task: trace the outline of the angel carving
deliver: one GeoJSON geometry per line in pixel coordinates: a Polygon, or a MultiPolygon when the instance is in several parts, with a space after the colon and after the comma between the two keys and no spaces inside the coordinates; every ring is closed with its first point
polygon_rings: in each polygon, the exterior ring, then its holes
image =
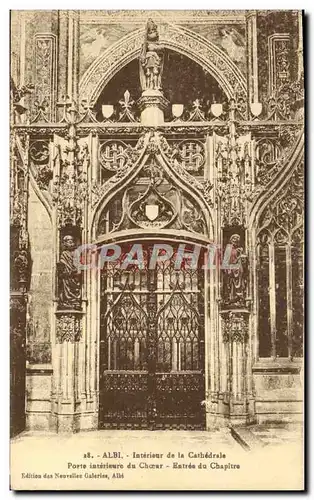
{"type": "Polygon", "coordinates": [[[221,28],[220,31],[220,37],[221,35],[220,43],[222,47],[227,53],[232,60],[236,62],[240,62],[244,60],[245,52],[245,40],[243,36],[234,28],[221,28]]]}

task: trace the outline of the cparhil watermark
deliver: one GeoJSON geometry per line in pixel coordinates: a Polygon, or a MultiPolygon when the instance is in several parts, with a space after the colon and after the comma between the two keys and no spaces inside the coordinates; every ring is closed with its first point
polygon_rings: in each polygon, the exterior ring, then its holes
{"type": "Polygon", "coordinates": [[[151,245],[148,252],[147,246],[140,243],[135,243],[125,252],[125,247],[118,244],[105,244],[101,246],[94,244],[85,244],[76,248],[73,253],[74,264],[79,272],[91,269],[98,269],[103,270],[108,263],[117,265],[123,270],[131,269],[146,270],[144,269],[154,270],[158,266],[166,263],[171,262],[175,270],[186,269],[216,269],[218,265],[222,269],[238,269],[241,265],[238,249],[233,243],[228,243],[223,252],[220,245],[211,243],[205,247],[202,245],[188,245],[181,243],[177,246],[164,243],[155,243],[151,245]]]}

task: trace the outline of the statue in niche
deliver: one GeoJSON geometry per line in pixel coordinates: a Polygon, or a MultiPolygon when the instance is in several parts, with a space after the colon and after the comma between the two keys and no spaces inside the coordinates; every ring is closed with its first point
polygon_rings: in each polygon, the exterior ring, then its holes
{"type": "Polygon", "coordinates": [[[30,264],[29,259],[29,255],[27,250],[22,248],[22,249],[16,252],[14,259],[14,265],[13,269],[18,282],[18,285],[21,290],[25,290],[28,279],[28,276],[30,264]]]}
{"type": "Polygon", "coordinates": [[[229,240],[229,248],[228,261],[224,267],[224,285],[223,289],[224,301],[227,305],[244,306],[245,304],[245,299],[247,280],[247,274],[248,270],[247,261],[247,257],[244,253],[244,249],[241,245],[241,239],[239,234],[233,234],[229,240]]]}
{"type": "Polygon", "coordinates": [[[74,255],[76,247],[73,236],[67,234],[63,239],[63,250],[61,253],[60,260],[57,265],[59,292],[59,309],[72,309],[79,310],[81,307],[81,274],[76,266],[74,255]]]}
{"type": "Polygon", "coordinates": [[[159,42],[159,36],[157,27],[153,20],[149,17],[146,27],[145,37],[140,56],[140,78],[142,91],[151,90],[161,90],[161,80],[163,61],[162,47],[159,42]]]}

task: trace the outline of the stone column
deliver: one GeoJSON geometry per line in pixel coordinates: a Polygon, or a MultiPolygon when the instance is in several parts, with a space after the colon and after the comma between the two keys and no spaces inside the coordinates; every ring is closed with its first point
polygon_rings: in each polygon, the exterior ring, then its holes
{"type": "Polygon", "coordinates": [[[249,293],[249,260],[247,254],[250,250],[246,235],[247,216],[249,208],[248,193],[250,193],[253,176],[253,163],[250,136],[237,137],[235,116],[236,102],[232,99],[229,104],[229,135],[225,137],[214,134],[207,142],[208,150],[208,179],[213,185],[213,195],[215,211],[214,230],[214,241],[221,253],[221,258],[216,260],[216,268],[210,270],[210,324],[209,355],[209,388],[206,395],[207,429],[225,425],[253,422],[255,412],[252,382],[252,340],[251,297],[249,293]],[[224,255],[228,243],[230,254],[224,255]],[[248,175],[242,176],[240,171],[244,172],[248,175]],[[226,170],[228,175],[226,180],[226,170]]]}
{"type": "Polygon", "coordinates": [[[138,105],[141,112],[141,123],[146,126],[158,126],[164,124],[164,111],[170,103],[168,101],[159,90],[148,89],[148,90],[143,91],[141,98],[138,101],[138,105]]]}
{"type": "Polygon", "coordinates": [[[257,16],[256,11],[248,11],[246,19],[247,34],[248,60],[248,66],[247,70],[248,78],[248,97],[249,103],[255,103],[259,102],[258,81],[258,69],[257,46],[257,16]]]}
{"type": "Polygon", "coordinates": [[[248,358],[249,322],[250,312],[246,309],[230,309],[221,312],[222,322],[222,339],[227,369],[223,383],[224,394],[229,407],[228,412],[229,421],[232,425],[253,423],[254,419],[254,402],[253,395],[249,393],[248,375],[248,358]]]}
{"type": "Polygon", "coordinates": [[[54,204],[53,219],[56,261],[55,284],[55,297],[53,353],[52,427],[59,432],[71,432],[97,427],[97,412],[95,395],[90,385],[91,327],[88,321],[87,286],[89,272],[77,264],[85,264],[76,256],[81,254],[77,246],[88,243],[88,212],[87,208],[88,200],[87,192],[90,178],[91,137],[77,139],[76,128],[77,113],[74,104],[70,104],[65,114],[68,125],[67,139],[55,136],[56,158],[54,164],[54,204]]]}
{"type": "Polygon", "coordinates": [[[67,94],[72,100],[76,101],[78,97],[78,89],[79,67],[79,11],[68,11],[68,37],[67,60],[67,94]]]}

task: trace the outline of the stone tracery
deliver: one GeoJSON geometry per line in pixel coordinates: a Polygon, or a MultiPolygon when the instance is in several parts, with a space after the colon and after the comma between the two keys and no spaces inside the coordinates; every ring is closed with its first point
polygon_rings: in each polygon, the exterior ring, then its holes
{"type": "MultiPolygon", "coordinates": [[[[117,113],[110,114],[114,106],[110,103],[102,121],[95,115],[93,106],[102,88],[117,71],[140,54],[144,30],[132,33],[103,53],[83,76],[80,87],[81,101],[77,99],[78,89],[59,103],[60,114],[54,107],[55,101],[44,102],[44,93],[55,88],[55,37],[36,37],[37,51],[47,48],[48,74],[40,73],[32,103],[30,124],[25,123],[19,114],[25,108],[13,99],[12,112],[16,119],[12,136],[12,197],[11,201],[12,223],[19,233],[16,260],[16,286],[23,294],[28,286],[25,277],[28,266],[27,192],[29,179],[52,221],[54,266],[62,260],[61,240],[70,233],[78,243],[100,243],[104,236],[114,239],[125,231],[139,235],[172,233],[170,237],[201,241],[205,245],[213,240],[223,247],[236,236],[236,256],[242,267],[235,275],[217,270],[207,275],[208,282],[203,313],[195,313],[200,328],[205,314],[210,337],[208,388],[209,421],[213,414],[236,419],[235,400],[248,423],[254,417],[252,381],[252,361],[253,312],[258,300],[265,317],[271,316],[269,342],[260,352],[268,357],[279,355],[291,359],[301,355],[302,325],[302,254],[302,175],[295,170],[286,189],[283,180],[300,139],[297,135],[302,127],[302,83],[296,82],[291,86],[293,95],[298,95],[298,109],[292,109],[286,81],[279,84],[262,104],[249,102],[244,76],[221,50],[186,28],[179,29],[163,24],[159,27],[159,40],[154,23],[147,28],[152,48],[146,43],[142,56],[144,78],[143,93],[148,90],[154,95],[143,95],[136,103],[126,88],[117,113]],[[166,101],[162,93],[162,48],[177,50],[190,57],[217,78],[228,99],[220,103],[212,101],[205,110],[196,95],[192,110],[180,115],[181,104],[166,101]],[[288,301],[281,331],[277,326],[278,314],[266,308],[269,289],[274,300],[279,297],[278,307],[288,301]],[[258,259],[263,282],[258,292],[254,272],[254,259],[258,259]],[[164,122],[164,107],[175,105],[173,121],[164,122]],[[240,369],[233,375],[230,363],[247,368],[248,380],[240,369]],[[292,283],[296,283],[298,293],[291,295],[292,283]],[[269,187],[271,203],[265,202],[269,187]],[[285,277],[276,281],[276,272],[285,277]],[[224,290],[224,275],[229,279],[224,290]],[[219,355],[223,365],[217,366],[219,355]]],[[[75,388],[83,401],[87,393],[94,406],[95,367],[94,363],[96,341],[89,327],[97,316],[94,300],[97,286],[87,271],[75,291],[77,300],[70,303],[56,286],[57,272],[54,277],[55,311],[53,328],[60,358],[79,344],[88,357],[74,358],[86,375],[86,394],[75,388]],[[89,367],[85,372],[82,367],[86,361],[89,367]]],[[[180,311],[182,327],[179,337],[190,350],[191,342],[184,328],[192,328],[180,301],[181,283],[169,291],[173,304],[160,321],[173,328],[173,310],[180,311]]],[[[156,324],[154,294],[150,293],[148,321],[151,329],[156,324]]],[[[62,421],[62,403],[54,391],[53,404],[62,421]]],[[[178,375],[176,381],[166,379],[170,389],[183,382],[178,375]]],[[[148,293],[157,285],[151,280],[144,292],[148,293]]],[[[123,315],[132,302],[123,299],[123,315]]],[[[166,344],[169,340],[164,326],[162,337],[166,344]]],[[[266,332],[268,325],[260,324],[259,332],[266,332]]],[[[64,272],[58,279],[70,281],[64,272]]],[[[180,365],[178,349],[174,357],[180,365]]],[[[133,297],[131,288],[124,293],[133,297]]],[[[53,377],[63,377],[57,371],[53,377]]],[[[164,387],[158,379],[158,388],[164,387]]]]}

